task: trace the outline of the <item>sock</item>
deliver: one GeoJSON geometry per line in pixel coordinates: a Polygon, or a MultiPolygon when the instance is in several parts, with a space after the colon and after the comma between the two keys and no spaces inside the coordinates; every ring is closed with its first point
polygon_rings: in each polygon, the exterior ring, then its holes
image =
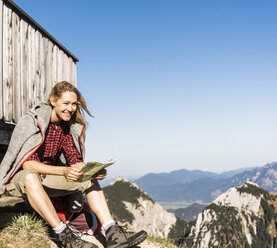
{"type": "Polygon", "coordinates": [[[116,224],[117,223],[113,220],[112,220],[110,221],[109,221],[103,224],[101,228],[101,232],[102,231],[106,232],[108,228],[116,224]]]}
{"type": "Polygon", "coordinates": [[[61,233],[66,229],[67,225],[63,222],[61,222],[60,225],[54,228],[53,229],[56,234],[60,234],[61,233]]]}

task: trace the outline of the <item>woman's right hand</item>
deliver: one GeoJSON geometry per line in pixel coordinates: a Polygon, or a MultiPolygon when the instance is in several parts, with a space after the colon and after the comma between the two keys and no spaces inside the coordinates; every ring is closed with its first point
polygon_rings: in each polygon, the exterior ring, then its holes
{"type": "Polygon", "coordinates": [[[75,181],[84,173],[82,172],[78,172],[78,169],[74,167],[65,167],[64,173],[64,177],[65,177],[67,181],[75,181]]]}

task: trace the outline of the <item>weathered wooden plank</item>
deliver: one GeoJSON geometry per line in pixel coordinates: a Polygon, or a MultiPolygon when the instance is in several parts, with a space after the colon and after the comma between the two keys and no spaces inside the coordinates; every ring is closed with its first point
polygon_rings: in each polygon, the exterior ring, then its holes
{"type": "Polygon", "coordinates": [[[64,80],[64,62],[63,64],[64,58],[64,52],[62,50],[58,50],[58,67],[57,65],[58,69],[58,82],[59,82],[64,80]]]}
{"type": "Polygon", "coordinates": [[[76,65],[77,64],[73,63],[72,71],[73,75],[73,79],[72,79],[74,83],[75,86],[77,86],[77,74],[76,65]]]}
{"type": "Polygon", "coordinates": [[[3,1],[1,0],[0,3],[0,119],[4,118],[3,117],[3,83],[3,45],[3,25],[3,1]]]}
{"type": "Polygon", "coordinates": [[[71,71],[71,83],[75,85],[77,84],[76,79],[76,65],[73,60],[74,59],[70,58],[71,62],[70,64],[71,66],[70,65],[71,71]]]}
{"type": "Polygon", "coordinates": [[[28,24],[28,60],[27,66],[28,68],[28,81],[26,86],[27,88],[27,96],[26,94],[27,100],[27,110],[29,110],[32,106],[33,91],[32,88],[32,74],[33,70],[32,65],[33,64],[32,62],[33,54],[32,56],[33,51],[32,44],[32,29],[31,25],[28,24]]]}
{"type": "Polygon", "coordinates": [[[12,10],[6,6],[4,4],[3,11],[3,86],[4,116],[4,120],[7,121],[12,121],[12,94],[13,88],[12,90],[13,82],[13,70],[12,39],[12,10]]]}
{"type": "Polygon", "coordinates": [[[68,82],[73,83],[72,72],[72,65],[73,61],[71,57],[68,57],[68,69],[69,67],[68,71],[69,69],[68,74],[68,82]]]}
{"type": "Polygon", "coordinates": [[[35,35],[35,29],[33,28],[34,27],[30,25],[28,26],[29,32],[29,56],[29,77],[30,75],[29,82],[30,80],[29,87],[29,96],[28,94],[29,102],[29,109],[33,107],[35,105],[36,97],[36,88],[35,77],[36,69],[35,65],[36,61],[35,57],[36,57],[35,35]]]}
{"type": "Polygon", "coordinates": [[[56,66],[53,63],[53,49],[54,47],[52,41],[49,40],[48,43],[48,48],[47,65],[48,65],[47,70],[45,73],[47,74],[48,82],[49,86],[50,86],[48,90],[45,93],[45,100],[47,100],[49,96],[49,94],[54,84],[53,73],[53,66],[56,66]]]}
{"type": "Polygon", "coordinates": [[[66,82],[70,82],[69,71],[69,60],[68,56],[64,53],[63,60],[63,65],[64,69],[63,74],[63,80],[68,81],[66,82]]]}
{"type": "Polygon", "coordinates": [[[40,41],[42,36],[38,30],[35,30],[35,52],[34,56],[35,62],[35,69],[34,74],[35,72],[34,78],[35,76],[34,82],[35,86],[34,91],[35,89],[34,95],[35,93],[35,99],[34,104],[36,105],[44,99],[41,96],[41,89],[40,91],[41,85],[41,69],[40,58],[41,54],[40,47],[40,41]]]}
{"type": "Polygon", "coordinates": [[[69,71],[70,75],[70,82],[74,85],[76,85],[76,65],[71,57],[69,57],[69,63],[70,73],[69,71]]]}
{"type": "Polygon", "coordinates": [[[45,80],[46,84],[44,96],[45,97],[45,101],[47,101],[48,95],[51,88],[52,83],[49,77],[49,75],[48,71],[51,70],[51,61],[50,63],[49,58],[51,51],[50,49],[49,51],[49,41],[45,36],[43,40],[44,46],[44,53],[45,59],[44,57],[45,71],[44,69],[45,76],[45,80]]]}
{"type": "Polygon", "coordinates": [[[17,14],[14,11],[12,15],[13,26],[12,24],[13,30],[12,36],[13,42],[13,118],[14,122],[18,122],[17,121],[22,114],[22,110],[21,101],[22,101],[21,96],[21,75],[21,56],[20,35],[20,19],[17,14]]]}
{"type": "Polygon", "coordinates": [[[28,42],[29,38],[28,27],[28,23],[21,19],[20,22],[20,32],[21,52],[21,88],[22,100],[21,104],[22,108],[22,114],[24,114],[28,109],[28,90],[29,74],[28,70],[29,52],[29,44],[28,42]]]}
{"type": "Polygon", "coordinates": [[[59,70],[58,65],[58,49],[56,45],[53,45],[53,50],[52,54],[53,52],[52,59],[52,72],[53,80],[53,84],[56,84],[58,81],[58,68],[59,70]]]}
{"type": "Polygon", "coordinates": [[[45,101],[46,82],[45,77],[45,55],[44,42],[44,38],[41,34],[40,39],[40,47],[39,45],[40,58],[39,62],[40,66],[40,82],[38,82],[38,83],[40,90],[40,95],[41,101],[45,101]]]}
{"type": "Polygon", "coordinates": [[[67,57],[68,63],[67,61],[68,67],[68,82],[73,83],[72,78],[72,70],[71,72],[72,64],[72,59],[69,57],[67,57]]]}

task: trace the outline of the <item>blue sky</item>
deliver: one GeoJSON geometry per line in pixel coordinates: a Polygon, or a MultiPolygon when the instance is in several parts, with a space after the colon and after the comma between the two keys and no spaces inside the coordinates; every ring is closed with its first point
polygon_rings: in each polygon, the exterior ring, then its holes
{"type": "Polygon", "coordinates": [[[77,1],[68,0],[15,0],[18,5],[67,48],[81,60],[77,65],[78,87],[86,99],[89,107],[95,118],[89,120],[89,127],[87,135],[87,160],[105,161],[114,157],[119,161],[109,169],[109,178],[119,175],[135,178],[150,172],[166,172],[178,169],[197,169],[218,172],[245,167],[259,166],[268,162],[277,161],[277,119],[276,114],[277,100],[276,96],[277,82],[277,2],[272,0],[198,0],[194,1],[182,0],[84,0],[77,1]]]}

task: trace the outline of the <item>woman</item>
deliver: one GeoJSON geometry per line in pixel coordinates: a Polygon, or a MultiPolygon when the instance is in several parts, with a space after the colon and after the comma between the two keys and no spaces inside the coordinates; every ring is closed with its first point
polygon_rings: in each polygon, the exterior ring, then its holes
{"type": "MultiPolygon", "coordinates": [[[[57,235],[57,239],[63,247],[97,247],[96,245],[86,242],[75,236],[65,223],[61,222],[53,205],[49,197],[55,196],[70,195],[76,199],[84,193],[86,194],[87,201],[91,209],[97,216],[102,226],[102,230],[106,235],[107,247],[111,248],[116,247],[130,247],[143,241],[147,235],[145,231],[142,231],[133,235],[126,235],[113,219],[108,208],[105,197],[97,180],[103,180],[106,176],[106,170],[101,171],[93,180],[80,183],[75,181],[83,174],[78,172],[80,168],[84,165],[83,161],[85,149],[84,144],[86,123],[82,113],[83,109],[91,116],[88,110],[84,99],[76,87],[67,82],[60,82],[55,85],[50,94],[48,103],[37,106],[20,118],[15,128],[6,154],[1,163],[0,170],[0,194],[5,193],[6,195],[27,198],[31,206],[50,224],[57,235]]],[[[81,203],[70,201],[76,204],[71,205],[72,211],[78,211],[81,203]]]]}

